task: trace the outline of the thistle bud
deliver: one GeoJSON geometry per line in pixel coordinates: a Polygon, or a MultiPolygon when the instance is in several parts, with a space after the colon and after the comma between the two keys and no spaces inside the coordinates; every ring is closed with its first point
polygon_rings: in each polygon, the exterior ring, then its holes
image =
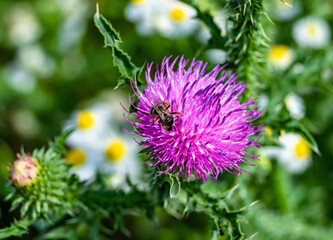
{"type": "Polygon", "coordinates": [[[17,154],[17,158],[8,169],[10,172],[11,192],[6,196],[6,200],[13,200],[11,211],[20,208],[21,217],[27,217],[31,219],[43,219],[50,220],[50,216],[62,214],[66,214],[73,211],[73,207],[78,203],[79,186],[80,187],[78,178],[74,175],[68,174],[70,167],[62,156],[63,143],[68,133],[63,133],[65,134],[49,144],[49,148],[34,149],[31,154],[17,154]]]}
{"type": "Polygon", "coordinates": [[[39,165],[37,159],[28,155],[26,156],[22,156],[19,154],[17,154],[17,159],[12,163],[10,164],[12,165],[10,169],[10,181],[14,184],[19,187],[24,187],[29,186],[35,182],[37,178],[39,171],[39,165]]]}

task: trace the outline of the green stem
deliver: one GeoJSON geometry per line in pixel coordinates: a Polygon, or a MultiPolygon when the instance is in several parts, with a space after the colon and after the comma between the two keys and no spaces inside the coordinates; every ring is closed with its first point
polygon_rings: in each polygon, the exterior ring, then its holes
{"type": "Polygon", "coordinates": [[[286,213],[290,211],[287,199],[287,195],[289,191],[289,184],[290,180],[288,175],[281,166],[277,163],[275,163],[275,168],[274,166],[275,171],[273,173],[273,182],[275,187],[275,191],[276,199],[280,208],[282,212],[286,213]]]}

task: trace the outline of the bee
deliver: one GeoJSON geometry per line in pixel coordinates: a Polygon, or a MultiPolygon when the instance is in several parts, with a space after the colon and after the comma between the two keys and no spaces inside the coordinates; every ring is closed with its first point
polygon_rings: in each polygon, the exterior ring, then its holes
{"type": "Polygon", "coordinates": [[[170,107],[170,103],[167,101],[166,101],[160,104],[153,105],[151,109],[150,110],[150,115],[155,116],[154,120],[158,121],[156,122],[161,122],[162,126],[165,130],[170,131],[172,130],[172,126],[174,122],[178,120],[178,116],[177,115],[176,119],[171,115],[176,114],[183,114],[179,112],[169,112],[170,107]]]}

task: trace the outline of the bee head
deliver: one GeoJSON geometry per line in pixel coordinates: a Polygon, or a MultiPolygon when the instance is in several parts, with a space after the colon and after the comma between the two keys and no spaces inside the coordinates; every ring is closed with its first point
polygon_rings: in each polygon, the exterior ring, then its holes
{"type": "Polygon", "coordinates": [[[157,115],[157,112],[155,108],[153,106],[150,110],[150,115],[157,115]]]}
{"type": "Polygon", "coordinates": [[[168,124],[166,125],[171,126],[174,122],[174,120],[172,116],[170,115],[165,114],[164,116],[164,120],[165,124],[168,124]]]}

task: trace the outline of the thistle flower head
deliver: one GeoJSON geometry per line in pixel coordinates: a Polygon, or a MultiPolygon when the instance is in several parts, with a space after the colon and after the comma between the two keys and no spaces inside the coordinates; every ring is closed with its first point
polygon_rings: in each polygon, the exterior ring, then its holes
{"type": "Polygon", "coordinates": [[[25,187],[30,185],[34,183],[35,182],[38,175],[39,169],[39,165],[37,159],[34,158],[30,156],[22,156],[19,154],[17,154],[17,159],[12,163],[12,167],[10,169],[10,181],[14,184],[19,187],[25,187]]]}
{"type": "Polygon", "coordinates": [[[202,178],[205,182],[207,176],[216,179],[219,173],[226,171],[239,175],[244,170],[238,164],[249,158],[258,158],[246,152],[245,148],[249,146],[260,147],[257,143],[258,138],[250,139],[254,134],[261,132],[261,126],[254,126],[253,121],[260,117],[261,113],[256,107],[250,110],[249,106],[257,102],[250,99],[243,104],[238,99],[239,95],[243,93],[247,84],[236,81],[237,77],[233,74],[228,78],[230,72],[224,72],[220,78],[218,75],[224,67],[218,65],[210,72],[206,74],[204,70],[207,64],[193,59],[188,68],[184,69],[189,61],[181,58],[178,64],[178,68],[174,70],[178,58],[171,63],[169,62],[170,58],[164,58],[160,68],[156,72],[153,81],[150,76],[152,64],[148,65],[146,73],[147,86],[143,93],[140,92],[135,81],[135,87],[132,83],[133,91],[139,99],[137,106],[132,105],[138,110],[134,115],[138,121],[134,122],[130,121],[134,128],[136,134],[146,138],[139,144],[147,146],[146,151],[155,161],[151,166],[159,166],[159,172],[171,172],[175,174],[181,173],[186,177],[202,178]]]}

